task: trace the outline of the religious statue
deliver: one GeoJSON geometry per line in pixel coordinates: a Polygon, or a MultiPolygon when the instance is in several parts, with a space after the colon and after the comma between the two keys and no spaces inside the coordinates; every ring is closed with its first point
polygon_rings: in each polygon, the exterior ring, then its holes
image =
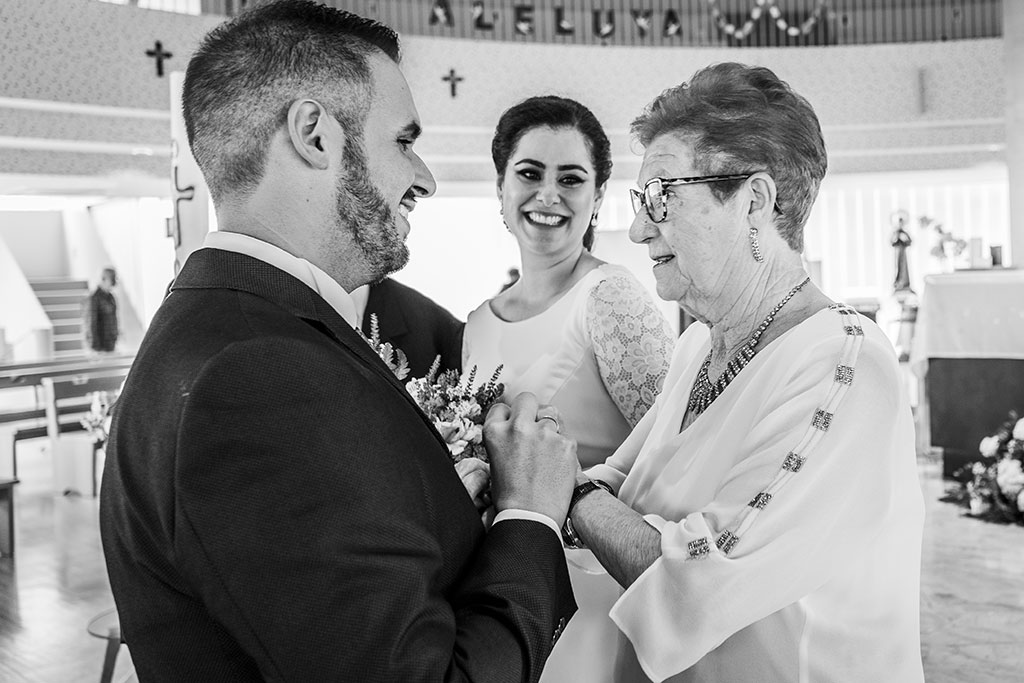
{"type": "Polygon", "coordinates": [[[907,250],[912,243],[912,238],[905,228],[909,225],[910,217],[907,211],[900,209],[891,214],[890,220],[892,228],[890,243],[896,252],[896,271],[893,286],[893,294],[887,303],[883,304],[883,311],[879,311],[879,319],[895,348],[900,362],[908,361],[916,321],[918,306],[917,297],[910,284],[907,250]]]}
{"type": "Polygon", "coordinates": [[[907,249],[912,243],[912,238],[905,228],[909,220],[909,214],[901,209],[894,212],[891,216],[891,223],[893,230],[890,242],[896,251],[896,273],[894,283],[894,293],[906,292],[913,293],[910,283],[907,255],[907,249]]]}

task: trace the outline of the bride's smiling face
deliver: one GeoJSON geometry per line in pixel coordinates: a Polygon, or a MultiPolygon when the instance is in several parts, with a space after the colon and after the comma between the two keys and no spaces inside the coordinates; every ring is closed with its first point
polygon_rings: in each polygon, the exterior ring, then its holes
{"type": "Polygon", "coordinates": [[[582,248],[583,237],[601,202],[603,188],[597,188],[594,165],[584,136],[574,128],[537,127],[524,133],[509,158],[503,178],[498,180],[498,193],[506,224],[519,243],[521,250],[544,255],[567,255],[582,248]]]}

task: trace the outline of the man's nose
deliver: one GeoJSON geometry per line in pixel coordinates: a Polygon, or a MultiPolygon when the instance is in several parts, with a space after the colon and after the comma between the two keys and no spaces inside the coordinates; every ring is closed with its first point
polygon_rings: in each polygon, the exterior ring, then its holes
{"type": "Polygon", "coordinates": [[[415,176],[413,189],[417,197],[431,197],[436,191],[436,182],[430,170],[419,156],[413,153],[414,160],[415,176]]]}

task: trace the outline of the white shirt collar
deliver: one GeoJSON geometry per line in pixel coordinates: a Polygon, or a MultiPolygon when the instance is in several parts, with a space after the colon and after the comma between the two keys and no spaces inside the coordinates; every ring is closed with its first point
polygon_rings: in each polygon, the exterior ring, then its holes
{"type": "Polygon", "coordinates": [[[350,294],[355,307],[357,318],[357,324],[359,328],[363,328],[363,323],[368,300],[370,285],[363,285],[354,289],[350,294]]]}
{"type": "Polygon", "coordinates": [[[356,306],[348,292],[338,283],[317,266],[304,259],[295,256],[265,241],[239,233],[217,231],[208,233],[204,241],[204,247],[212,248],[239,253],[255,258],[286,272],[303,282],[332,306],[351,327],[358,329],[358,319],[356,306]]]}

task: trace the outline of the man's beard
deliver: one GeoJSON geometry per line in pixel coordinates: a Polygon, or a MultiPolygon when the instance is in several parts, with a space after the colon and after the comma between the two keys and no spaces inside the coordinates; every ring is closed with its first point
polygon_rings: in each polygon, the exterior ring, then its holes
{"type": "Polygon", "coordinates": [[[397,229],[394,215],[383,196],[370,182],[363,149],[359,140],[350,140],[343,153],[344,167],[339,173],[336,191],[336,215],[339,230],[351,232],[369,270],[372,280],[376,282],[405,266],[409,259],[408,247],[397,229]]]}

